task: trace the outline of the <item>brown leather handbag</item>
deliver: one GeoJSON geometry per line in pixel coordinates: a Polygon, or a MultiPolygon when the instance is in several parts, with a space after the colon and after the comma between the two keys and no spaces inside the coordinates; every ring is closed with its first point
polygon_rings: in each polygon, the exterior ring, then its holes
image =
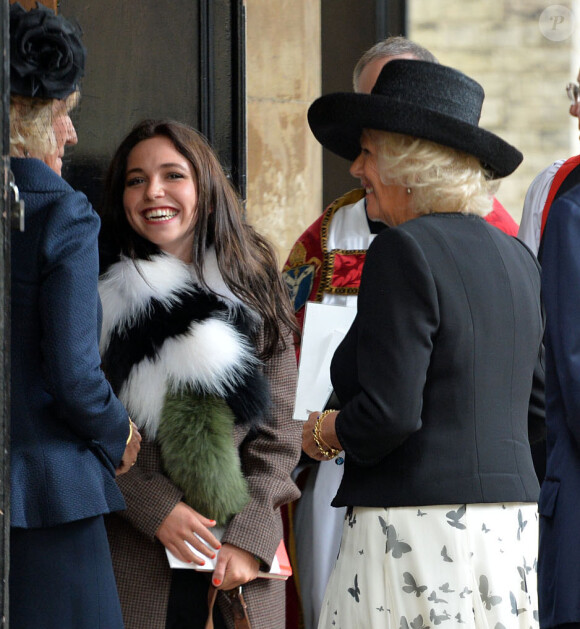
{"type": "MultiPolygon", "coordinates": [[[[251,629],[251,626],[247,611],[247,606],[242,593],[241,585],[239,588],[231,590],[225,592],[230,601],[234,618],[234,625],[235,629],[251,629]]],[[[204,629],[214,629],[213,616],[213,610],[218,590],[210,583],[208,594],[208,618],[204,629]]]]}

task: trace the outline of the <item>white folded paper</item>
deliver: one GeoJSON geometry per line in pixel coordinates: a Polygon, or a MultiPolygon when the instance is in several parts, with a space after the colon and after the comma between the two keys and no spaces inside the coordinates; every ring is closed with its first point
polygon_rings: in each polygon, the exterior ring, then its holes
{"type": "MultiPolygon", "coordinates": [[[[271,567],[269,571],[258,570],[258,577],[265,578],[285,580],[292,574],[292,570],[284,542],[283,538],[280,542],[275,555],[271,563],[271,567]]],[[[177,558],[166,547],[165,549],[170,567],[176,569],[192,569],[204,572],[212,572],[215,568],[219,551],[215,551],[216,555],[214,559],[208,558],[193,547],[187,540],[185,543],[194,554],[205,561],[203,566],[197,564],[184,562],[177,558]]],[[[215,528],[211,531],[219,540],[223,534],[223,529],[215,528]]]]}
{"type": "Polygon", "coordinates": [[[356,315],[356,308],[318,303],[309,301],[306,306],[300,355],[298,381],[293,418],[298,420],[306,421],[310,412],[323,410],[332,392],[332,387],[330,377],[330,364],[335,351],[349,329],[356,315]]]}
{"type": "MultiPolygon", "coordinates": [[[[196,564],[190,564],[182,561],[176,557],[166,548],[166,552],[170,567],[172,568],[189,569],[194,569],[202,571],[213,571],[216,564],[218,551],[213,550],[216,554],[216,558],[212,559],[204,555],[191,545],[188,541],[184,541],[193,554],[205,561],[204,565],[200,566],[196,564]]],[[[223,528],[214,527],[210,529],[212,534],[220,541],[224,531],[223,528]]],[[[195,534],[198,538],[200,537],[196,534],[195,534]]],[[[207,545],[204,541],[203,543],[207,545]]]]}

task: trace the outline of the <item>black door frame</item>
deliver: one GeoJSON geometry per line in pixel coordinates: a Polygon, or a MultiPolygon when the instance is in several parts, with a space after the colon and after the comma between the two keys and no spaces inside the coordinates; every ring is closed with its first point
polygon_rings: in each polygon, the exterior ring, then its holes
{"type": "Polygon", "coordinates": [[[407,0],[376,0],[376,40],[379,41],[391,35],[407,35],[407,0]]]}
{"type": "Polygon", "coordinates": [[[0,240],[2,244],[0,248],[0,299],[2,306],[0,310],[0,336],[2,347],[0,362],[0,553],[1,588],[0,599],[0,628],[8,627],[8,578],[9,556],[9,524],[10,520],[9,497],[9,462],[10,354],[10,232],[11,226],[8,195],[9,159],[9,52],[8,40],[9,23],[8,0],[0,0],[0,27],[2,31],[2,62],[0,72],[0,112],[2,123],[1,141],[2,155],[2,176],[0,182],[0,240]]]}
{"type": "Polygon", "coordinates": [[[200,0],[200,130],[219,153],[222,162],[243,200],[246,201],[247,185],[247,149],[245,57],[246,8],[244,0],[234,0],[230,2],[229,15],[222,15],[223,7],[212,0],[200,0]],[[230,41],[223,41],[224,22],[230,35],[230,41]]]}

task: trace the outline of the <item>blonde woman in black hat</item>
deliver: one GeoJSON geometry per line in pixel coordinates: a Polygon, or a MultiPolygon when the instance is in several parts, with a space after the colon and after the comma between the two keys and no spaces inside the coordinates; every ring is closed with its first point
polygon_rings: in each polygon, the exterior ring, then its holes
{"type": "Polygon", "coordinates": [[[10,628],[15,629],[122,629],[123,625],[103,515],[126,507],[116,481],[116,475],[127,472],[135,462],[140,446],[140,436],[102,373],[98,348],[100,305],[97,289],[99,219],[84,195],[73,190],[60,176],[65,147],[78,141],[69,112],[78,99],[79,83],[84,71],[85,52],[77,26],[41,5],[27,13],[18,3],[10,7],[10,166],[25,206],[25,231],[12,233],[11,268],[12,279],[11,348],[11,433],[10,628]]]}
{"type": "Polygon", "coordinates": [[[371,94],[333,94],[318,99],[309,110],[309,124],[320,143],[354,162],[351,171],[365,186],[368,214],[392,227],[378,236],[369,249],[363,273],[356,320],[334,355],[330,373],[342,410],[311,414],[303,432],[303,450],[317,460],[331,459],[345,449],[344,476],[333,505],[348,507],[340,553],[326,593],[319,627],[416,628],[450,623],[473,627],[537,627],[536,561],[538,528],[536,506],[539,491],[528,440],[543,435],[542,319],[539,269],[535,258],[523,244],[489,225],[481,218],[491,207],[490,190],[495,180],[513,172],[523,158],[516,149],[478,125],[484,94],[480,85],[454,69],[421,61],[395,60],[384,67],[371,94]]]}

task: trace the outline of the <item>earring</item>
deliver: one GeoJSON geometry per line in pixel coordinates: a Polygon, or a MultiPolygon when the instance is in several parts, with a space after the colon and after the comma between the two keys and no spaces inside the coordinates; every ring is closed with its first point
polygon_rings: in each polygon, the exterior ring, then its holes
{"type": "Polygon", "coordinates": [[[406,188],[406,192],[409,196],[412,192],[412,189],[409,187],[406,188]]]}

